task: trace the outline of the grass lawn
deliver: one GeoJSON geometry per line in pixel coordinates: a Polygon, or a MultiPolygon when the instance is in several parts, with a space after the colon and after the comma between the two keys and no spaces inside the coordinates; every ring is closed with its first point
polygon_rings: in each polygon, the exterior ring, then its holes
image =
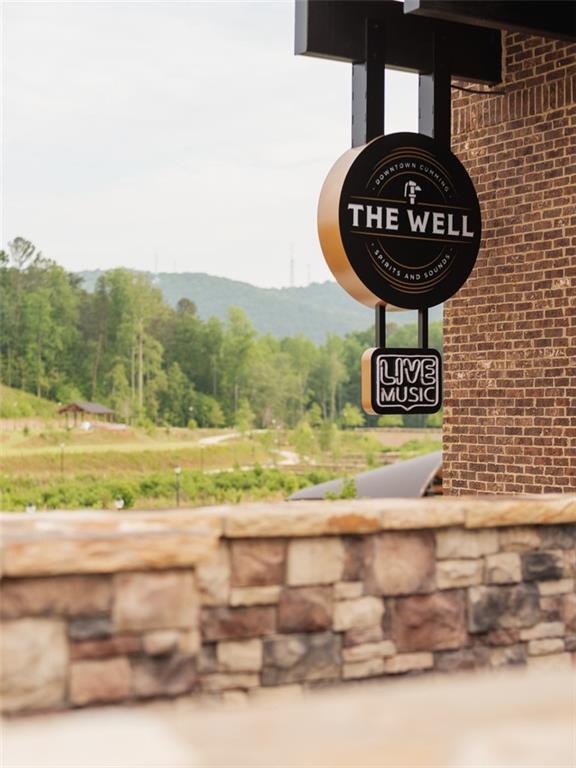
{"type": "Polygon", "coordinates": [[[3,420],[0,436],[2,472],[0,490],[3,510],[23,510],[29,503],[40,509],[67,508],[114,508],[116,499],[122,499],[126,507],[163,508],[174,506],[176,498],[176,466],[182,469],[179,481],[181,502],[189,506],[217,503],[231,503],[259,499],[283,499],[300,488],[342,475],[350,475],[383,464],[387,453],[406,459],[440,449],[441,445],[434,433],[396,430],[388,441],[385,430],[341,430],[319,428],[298,434],[298,430],[258,431],[242,436],[232,430],[127,427],[122,430],[66,428],[64,420],[56,417],[56,404],[1,386],[3,420]]]}

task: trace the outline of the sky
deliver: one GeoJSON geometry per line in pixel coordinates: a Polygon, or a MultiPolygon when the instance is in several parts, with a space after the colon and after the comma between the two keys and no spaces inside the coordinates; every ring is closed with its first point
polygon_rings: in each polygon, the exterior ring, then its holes
{"type": "MultiPolygon", "coordinates": [[[[351,64],[293,55],[294,2],[220,2],[2,2],[2,214],[0,224],[2,246],[18,235],[31,240],[45,255],[72,271],[122,267],[167,272],[204,272],[269,287],[300,285],[332,278],[321,254],[316,232],[316,206],[322,182],[333,163],[350,145],[351,64]]],[[[403,73],[387,73],[387,132],[417,129],[416,76],[403,73]]]]}

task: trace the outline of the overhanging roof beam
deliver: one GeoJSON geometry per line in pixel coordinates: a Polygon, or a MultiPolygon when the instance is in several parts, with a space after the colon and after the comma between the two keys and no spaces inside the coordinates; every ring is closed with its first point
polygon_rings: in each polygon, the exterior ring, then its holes
{"type": "Polygon", "coordinates": [[[576,11],[572,0],[513,0],[501,0],[489,2],[478,2],[462,0],[404,0],[404,9],[406,13],[452,22],[502,30],[506,30],[571,41],[576,39],[576,11]]]}
{"type": "Polygon", "coordinates": [[[433,64],[433,40],[435,31],[439,31],[446,39],[450,57],[450,68],[454,77],[470,81],[494,84],[501,81],[501,36],[499,31],[475,26],[444,22],[405,13],[403,4],[387,0],[296,0],[295,53],[356,63],[365,62],[365,27],[367,19],[381,25],[386,67],[416,72],[431,72],[433,64]]]}

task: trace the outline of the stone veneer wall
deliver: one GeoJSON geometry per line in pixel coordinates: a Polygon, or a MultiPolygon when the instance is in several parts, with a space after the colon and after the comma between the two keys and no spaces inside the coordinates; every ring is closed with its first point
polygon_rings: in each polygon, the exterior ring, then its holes
{"type": "Polygon", "coordinates": [[[54,709],[186,695],[223,697],[261,695],[264,688],[287,690],[431,671],[442,672],[513,665],[570,667],[576,655],[576,497],[471,499],[470,498],[292,503],[156,513],[49,513],[32,516],[3,515],[2,686],[5,712],[54,709]]]}

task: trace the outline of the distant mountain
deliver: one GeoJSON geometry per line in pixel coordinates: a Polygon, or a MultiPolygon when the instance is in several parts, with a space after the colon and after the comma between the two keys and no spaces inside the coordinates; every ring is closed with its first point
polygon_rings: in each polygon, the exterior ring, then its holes
{"type": "MultiPolygon", "coordinates": [[[[174,307],[182,297],[192,300],[196,305],[199,316],[204,319],[214,316],[225,319],[229,306],[240,307],[247,315],[260,333],[268,333],[280,338],[302,333],[317,343],[323,342],[328,333],[342,335],[352,331],[365,330],[373,323],[373,311],[352,299],[336,282],[313,283],[305,287],[283,288],[260,288],[247,283],[201,273],[147,273],[155,285],[160,288],[167,303],[174,307]]],[[[415,311],[389,313],[392,321],[399,324],[414,323],[418,320],[415,311]]],[[[87,290],[92,291],[101,272],[97,270],[79,273],[87,290]]],[[[435,307],[430,312],[430,321],[442,319],[442,307],[435,307]]]]}

